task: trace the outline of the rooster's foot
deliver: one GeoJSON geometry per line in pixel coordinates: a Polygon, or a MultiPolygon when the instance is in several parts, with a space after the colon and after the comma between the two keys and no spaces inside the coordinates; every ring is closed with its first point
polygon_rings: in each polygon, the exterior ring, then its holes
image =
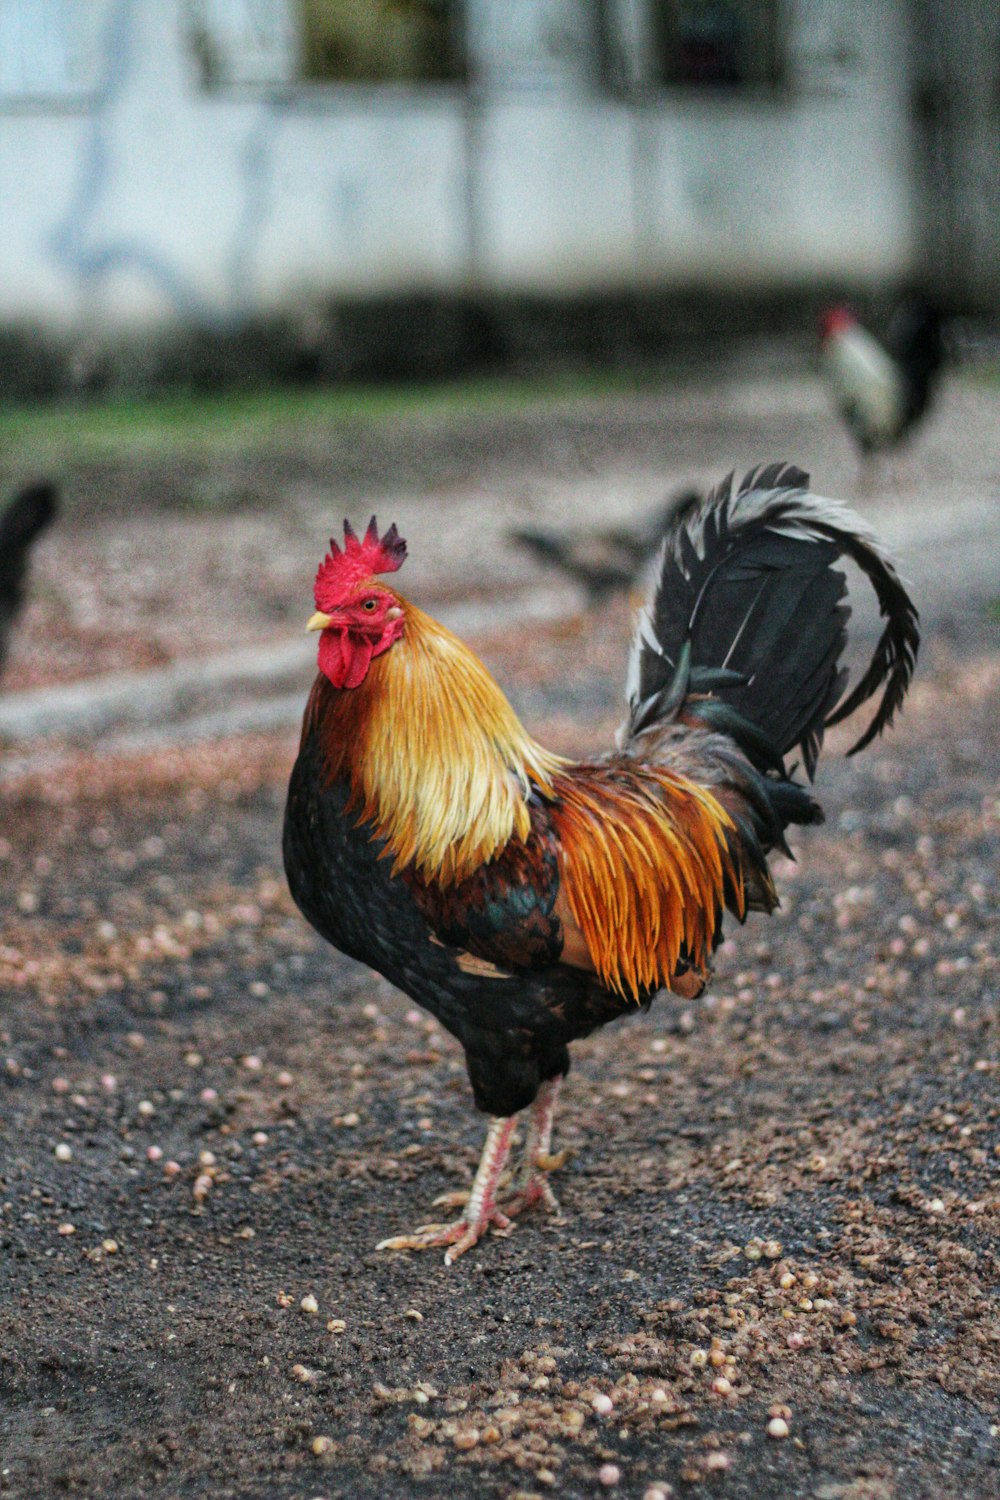
{"type": "Polygon", "coordinates": [[[510,1199],[504,1201],[503,1210],[511,1219],[537,1205],[547,1212],[556,1215],[561,1212],[558,1200],[550,1185],[544,1177],[535,1176],[510,1199]]]}
{"type": "MultiPolygon", "coordinates": [[[[463,1208],[467,1205],[470,1199],[472,1190],[471,1189],[458,1189],[441,1194],[432,1201],[432,1206],[454,1209],[463,1208]]],[[[498,1180],[497,1191],[501,1191],[510,1186],[513,1180],[513,1173],[505,1171],[498,1180]]]]}
{"type": "Polygon", "coordinates": [[[436,1223],[423,1226],[412,1234],[396,1236],[383,1241],[376,1247],[380,1250],[418,1250],[448,1246],[444,1264],[450,1265],[462,1254],[476,1244],[487,1229],[493,1227],[498,1233],[510,1232],[511,1218],[497,1206],[496,1196],[509,1154],[514,1125],[514,1117],[494,1117],[491,1121],[482,1155],[470,1192],[466,1195],[447,1194],[437,1201],[460,1201],[465,1197],[465,1207],[461,1217],[452,1223],[436,1223]]]}
{"type": "Polygon", "coordinates": [[[570,1152],[565,1148],[556,1154],[541,1150],[536,1156],[533,1170],[523,1170],[519,1177],[517,1189],[513,1197],[503,1202],[503,1212],[512,1218],[537,1205],[546,1212],[557,1215],[561,1212],[559,1202],[548,1180],[547,1174],[562,1167],[569,1158],[570,1152]]]}
{"type": "Polygon", "coordinates": [[[451,1223],[431,1224],[422,1226],[412,1233],[400,1235],[384,1240],[377,1245],[377,1250],[423,1250],[448,1246],[444,1259],[446,1265],[450,1265],[461,1255],[474,1246],[488,1229],[493,1227],[495,1233],[504,1236],[510,1232],[512,1225],[510,1217],[495,1207],[490,1213],[481,1215],[474,1220],[461,1218],[451,1223]]]}

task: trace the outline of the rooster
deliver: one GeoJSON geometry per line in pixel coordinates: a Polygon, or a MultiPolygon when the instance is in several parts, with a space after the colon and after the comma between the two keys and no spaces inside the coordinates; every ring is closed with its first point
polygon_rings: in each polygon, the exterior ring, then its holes
{"type": "Polygon", "coordinates": [[[30,551],[37,537],[54,520],[58,506],[58,494],[54,484],[42,481],[28,485],[18,492],[0,516],[0,671],[5,661],[11,627],[22,606],[30,551]]]}
{"type": "Polygon", "coordinates": [[[691,999],[706,987],[726,910],[739,921],[778,905],[766,856],[785,845],[786,826],[822,822],[821,808],[784,760],[796,746],[811,780],[825,730],[882,689],[877,711],[853,750],[866,746],[892,719],[906,693],[918,650],[917,614],[882,545],[851,510],[810,493],[807,474],[778,463],[726,481],[677,516],[662,545],[652,594],[638,621],[629,664],[626,715],[615,752],[581,763],[553,754],[528,735],[488,670],[462,642],[380,578],[400,568],[407,550],[394,525],[380,537],[374,517],[360,540],[348,524],[317,570],[311,630],[319,632],[318,675],[309,697],[284,820],[284,861],[292,895],[309,922],[335,947],[377,970],[438,1018],[464,1047],[475,1102],[490,1118],[482,1157],[459,1216],[383,1241],[379,1249],[446,1248],[447,1263],[533,1205],[556,1206],[547,1173],[562,1160],[551,1149],[553,1117],[573,1040],[642,1007],[662,988],[691,999]],[[850,693],[839,661],[846,643],[845,577],[832,564],[843,554],[860,566],[874,587],[886,623],[870,664],[850,693]],[[518,1113],[528,1111],[522,1151],[505,1198],[502,1184],[518,1113]]]}
{"type": "Polygon", "coordinates": [[[898,446],[925,414],[931,402],[944,359],[944,348],[940,315],[930,302],[914,295],[901,301],[890,323],[885,347],[860,324],[850,309],[842,305],[828,309],[821,317],[821,364],[839,410],[866,463],[874,455],[898,446]]]}

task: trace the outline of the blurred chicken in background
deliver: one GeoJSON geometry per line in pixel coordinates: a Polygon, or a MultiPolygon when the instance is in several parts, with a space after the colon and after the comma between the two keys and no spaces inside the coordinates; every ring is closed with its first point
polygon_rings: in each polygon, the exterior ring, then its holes
{"type": "Polygon", "coordinates": [[[11,628],[23,605],[30,551],[38,536],[55,518],[58,508],[58,493],[55,485],[45,480],[24,486],[9,503],[0,516],[0,672],[6,659],[11,628]]]}
{"type": "Polygon", "coordinates": [[[647,564],[651,561],[671,524],[685,515],[701,498],[696,490],[684,490],[675,494],[647,521],[632,528],[593,529],[566,534],[548,530],[527,528],[512,530],[511,539],[542,563],[564,573],[585,588],[588,607],[599,605],[614,593],[626,590],[639,581],[647,564]]]}
{"type": "Polygon", "coordinates": [[[944,345],[940,312],[928,299],[914,293],[903,299],[893,313],[884,346],[859,321],[846,305],[833,306],[822,313],[820,327],[822,369],[841,414],[860,452],[862,463],[861,485],[866,488],[872,477],[872,459],[897,447],[926,414],[933,398],[944,359],[944,345]]]}

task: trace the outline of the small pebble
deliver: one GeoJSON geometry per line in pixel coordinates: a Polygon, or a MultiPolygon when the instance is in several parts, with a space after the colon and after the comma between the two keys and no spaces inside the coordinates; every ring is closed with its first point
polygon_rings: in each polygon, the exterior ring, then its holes
{"type": "Polygon", "coordinates": [[[417,1308],[408,1308],[404,1313],[404,1317],[415,1322],[423,1322],[423,1315],[417,1308]]]}
{"type": "Polygon", "coordinates": [[[164,1174],[168,1179],[172,1179],[179,1175],[182,1169],[180,1164],[176,1161],[171,1159],[165,1162],[163,1168],[164,1174]]]}
{"type": "Polygon", "coordinates": [[[68,1080],[63,1077],[57,1077],[52,1079],[51,1087],[53,1092],[60,1095],[68,1093],[71,1086],[68,1080]]]}
{"type": "Polygon", "coordinates": [[[112,1238],[105,1238],[102,1242],[102,1248],[106,1255],[113,1255],[118,1253],[119,1247],[117,1241],[112,1238]]]}
{"type": "Polygon", "coordinates": [[[246,1056],[242,1060],[242,1064],[245,1069],[252,1072],[260,1072],[264,1064],[259,1056],[251,1054],[246,1056]]]}
{"type": "Polygon", "coordinates": [[[718,1395],[728,1395],[732,1390],[732,1385],[728,1378],[724,1376],[718,1376],[712,1382],[712,1388],[718,1395]]]}
{"type": "Polygon", "coordinates": [[[100,1081],[102,1089],[106,1092],[114,1092],[117,1087],[117,1076],[111,1073],[105,1073],[101,1075],[100,1081]]]}
{"type": "Polygon", "coordinates": [[[58,1227],[58,1235],[65,1237],[74,1235],[76,1231],[74,1225],[69,1222],[63,1222],[58,1227]]]}
{"type": "Polygon", "coordinates": [[[252,1143],[256,1146],[261,1147],[268,1144],[269,1138],[268,1134],[262,1130],[256,1130],[252,1136],[252,1143]]]}
{"type": "Polygon", "coordinates": [[[611,1398],[605,1394],[601,1393],[595,1395],[591,1403],[593,1410],[599,1415],[607,1415],[611,1413],[613,1409],[613,1402],[611,1398]]]}
{"type": "Polygon", "coordinates": [[[717,1450],[708,1453],[705,1459],[705,1468],[707,1473],[714,1473],[723,1472],[729,1469],[731,1462],[729,1455],[717,1450]]]}
{"type": "Polygon", "coordinates": [[[208,1195],[213,1185],[213,1179],[206,1173],[201,1173],[196,1178],[192,1188],[194,1198],[199,1201],[203,1201],[208,1195]]]}
{"type": "Polygon", "coordinates": [[[321,1456],[331,1451],[334,1446],[333,1439],[325,1435],[318,1435],[312,1440],[311,1448],[314,1455],[321,1456]]]}
{"type": "Polygon", "coordinates": [[[772,1417],[767,1424],[767,1432],[770,1437],[777,1439],[785,1439],[789,1434],[790,1429],[787,1421],[782,1417],[772,1417]]]}
{"type": "Polygon", "coordinates": [[[333,1334],[342,1334],[346,1329],[346,1320],[339,1318],[331,1318],[327,1324],[327,1331],[333,1334]]]}
{"type": "Polygon", "coordinates": [[[319,1310],[319,1306],[316,1297],[311,1293],[303,1296],[300,1301],[300,1309],[307,1314],[316,1314],[319,1310]]]}
{"type": "Polygon", "coordinates": [[[217,1090],[211,1087],[206,1087],[201,1090],[199,1096],[200,1101],[207,1104],[215,1102],[218,1098],[218,1094],[217,1090]]]}
{"type": "Polygon", "coordinates": [[[294,1077],[292,1073],[287,1070],[280,1070],[276,1076],[276,1082],[279,1087],[286,1088],[291,1087],[294,1083],[294,1077]]]}
{"type": "Polygon", "coordinates": [[[306,1384],[315,1382],[317,1378],[317,1373],[300,1363],[295,1363],[291,1369],[291,1373],[294,1378],[301,1383],[306,1384]]]}
{"type": "Polygon", "coordinates": [[[610,1463],[605,1463],[600,1469],[598,1473],[599,1482],[606,1487],[613,1487],[619,1484],[621,1477],[621,1472],[618,1466],[610,1463]]]}
{"type": "Polygon", "coordinates": [[[469,1451],[477,1446],[480,1441],[480,1435],[477,1429],[473,1428],[460,1431],[454,1437],[454,1446],[461,1451],[469,1451]]]}
{"type": "Polygon", "coordinates": [[[162,1160],[163,1152],[159,1146],[154,1145],[150,1145],[146,1151],[147,1158],[150,1162],[155,1164],[162,1160]]]}
{"type": "Polygon", "coordinates": [[[72,1148],[66,1142],[61,1142],[56,1145],[54,1153],[57,1160],[61,1162],[69,1162],[73,1156],[72,1148]]]}
{"type": "Polygon", "coordinates": [[[156,1111],[154,1104],[148,1100],[141,1100],[137,1106],[137,1113],[144,1118],[150,1118],[155,1115],[156,1111]]]}
{"type": "Polygon", "coordinates": [[[643,1493],[643,1500],[671,1500],[673,1493],[672,1487],[666,1484],[659,1483],[651,1486],[643,1493]]]}

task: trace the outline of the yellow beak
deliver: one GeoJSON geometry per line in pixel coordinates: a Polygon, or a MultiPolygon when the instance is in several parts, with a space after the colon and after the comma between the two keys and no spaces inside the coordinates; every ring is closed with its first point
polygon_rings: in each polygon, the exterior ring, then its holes
{"type": "Polygon", "coordinates": [[[332,622],[332,617],[318,610],[310,619],[306,627],[306,632],[312,632],[322,630],[328,627],[332,622]]]}

